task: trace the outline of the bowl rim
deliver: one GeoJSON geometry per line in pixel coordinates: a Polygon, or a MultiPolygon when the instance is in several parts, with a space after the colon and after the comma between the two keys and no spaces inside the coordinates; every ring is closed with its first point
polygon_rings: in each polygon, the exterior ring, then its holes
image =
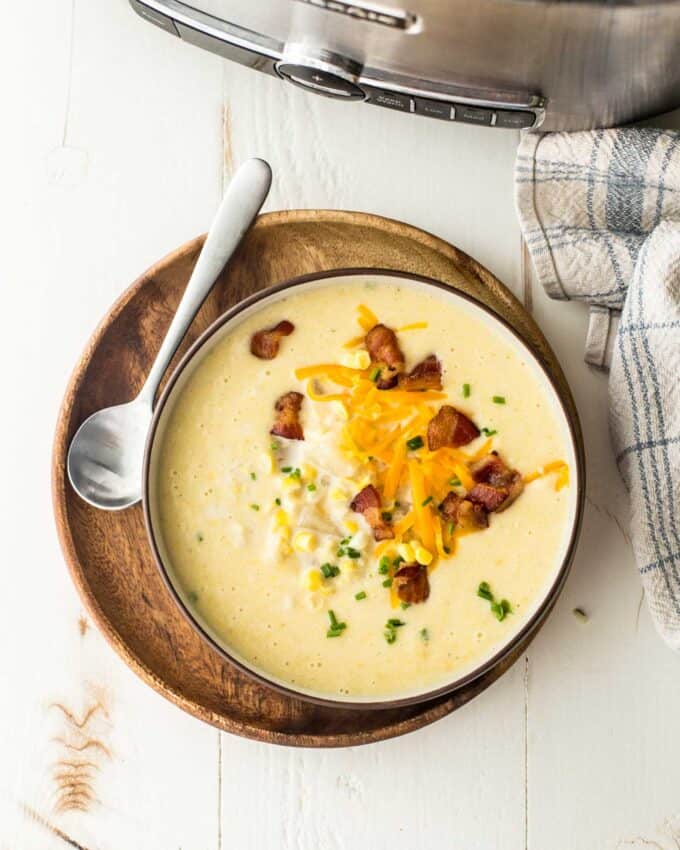
{"type": "Polygon", "coordinates": [[[570,409],[557,382],[538,351],[504,317],[472,294],[454,288],[451,284],[419,274],[382,268],[349,267],[304,274],[288,279],[253,293],[232,306],[214,320],[192,344],[172,371],[156,403],[145,446],[142,479],[142,504],[145,528],[155,564],[166,587],[180,613],[199,637],[222,658],[259,684],[291,698],[334,709],[379,710],[397,709],[428,702],[466,687],[501,663],[523,642],[525,651],[552,609],[564,586],[574,560],[583,520],[586,486],[585,453],[578,414],[565,378],[570,409]],[[566,422],[577,469],[577,488],[574,518],[564,555],[552,583],[534,612],[518,632],[494,654],[459,679],[422,693],[382,700],[355,701],[338,699],[300,691],[272,679],[243,663],[215,640],[195,617],[176,589],[161,555],[151,519],[150,494],[151,457],[158,427],[167,403],[180,376],[204,347],[222,327],[246,309],[274,294],[309,283],[355,276],[396,277],[437,288],[456,295],[476,306],[513,335],[523,349],[534,359],[552,388],[566,422]]]}

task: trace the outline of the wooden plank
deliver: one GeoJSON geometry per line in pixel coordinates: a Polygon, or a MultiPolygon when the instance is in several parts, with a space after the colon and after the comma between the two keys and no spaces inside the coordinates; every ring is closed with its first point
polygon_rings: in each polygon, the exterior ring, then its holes
{"type": "Polygon", "coordinates": [[[4,546],[2,565],[14,575],[0,622],[0,691],[3,695],[0,728],[0,847],[45,848],[180,847],[201,849],[217,847],[218,733],[195,722],[145,688],[87,623],[64,567],[54,532],[46,476],[55,413],[68,373],[100,314],[141,269],[176,243],[206,229],[221,193],[220,61],[199,54],[139,21],[125,3],[60,1],[49,5],[17,4],[4,21],[14,34],[2,49],[2,77],[15,83],[6,87],[4,108],[13,120],[13,131],[5,133],[0,169],[4,200],[2,219],[3,244],[10,246],[3,259],[5,325],[0,340],[2,362],[15,364],[3,382],[14,412],[0,420],[0,439],[8,449],[0,498],[4,546]]]}

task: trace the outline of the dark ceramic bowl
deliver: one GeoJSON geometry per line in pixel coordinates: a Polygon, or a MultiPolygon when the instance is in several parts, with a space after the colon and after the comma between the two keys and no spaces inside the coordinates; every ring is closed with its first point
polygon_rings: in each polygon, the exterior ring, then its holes
{"type": "Polygon", "coordinates": [[[147,530],[154,557],[163,579],[181,612],[196,632],[222,657],[259,682],[274,688],[289,696],[336,708],[385,709],[425,702],[465,686],[497,667],[501,668],[520,645],[526,647],[553,607],[566,580],[575,552],[582,519],[585,490],[584,452],[578,423],[570,411],[574,408],[567,401],[559,385],[529,344],[503,319],[478,300],[435,280],[411,274],[371,269],[347,269],[305,276],[282,283],[248,297],[227,311],[208,328],[184,356],[172,374],[157,404],[147,443],[144,466],[143,506],[147,530]],[[492,655],[483,658],[471,668],[461,670],[447,682],[437,688],[393,698],[357,700],[302,690],[270,675],[262,668],[253,666],[218,638],[193,607],[186,593],[175,579],[163,544],[153,498],[153,482],[158,446],[168,411],[195,368],[216,342],[237,327],[240,321],[258,311],[261,307],[304,287],[329,287],[358,278],[364,281],[372,277],[383,282],[390,280],[401,286],[433,287],[446,292],[452,303],[473,311],[476,317],[498,333],[531,365],[546,391],[563,426],[570,455],[570,510],[569,527],[561,557],[547,586],[519,627],[492,655]]]}

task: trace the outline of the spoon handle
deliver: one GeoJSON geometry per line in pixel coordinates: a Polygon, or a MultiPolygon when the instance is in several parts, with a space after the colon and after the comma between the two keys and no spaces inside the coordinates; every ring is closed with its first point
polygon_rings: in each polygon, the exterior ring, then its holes
{"type": "Polygon", "coordinates": [[[253,158],[246,161],[233,176],[209,231],[201,252],[177,309],[138,398],[147,400],[152,407],[160,380],[192,321],[221,272],[255,219],[268,194],[272,177],[270,167],[264,160],[253,158]]]}

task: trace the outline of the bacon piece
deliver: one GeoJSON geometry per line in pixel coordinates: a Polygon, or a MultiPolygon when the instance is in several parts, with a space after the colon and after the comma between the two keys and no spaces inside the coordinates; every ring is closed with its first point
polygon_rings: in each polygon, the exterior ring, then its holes
{"type": "Polygon", "coordinates": [[[381,499],[379,493],[373,485],[366,485],[354,498],[350,504],[350,509],[363,515],[373,531],[374,539],[377,541],[394,538],[394,532],[391,524],[383,518],[381,508],[381,499]]]}
{"type": "Polygon", "coordinates": [[[477,483],[467,494],[468,499],[475,504],[480,505],[488,512],[495,512],[499,510],[508,496],[508,491],[504,488],[495,487],[491,485],[483,483],[477,483]]]}
{"type": "Polygon", "coordinates": [[[279,351],[281,337],[289,336],[294,331],[295,327],[290,321],[282,320],[275,326],[271,328],[261,330],[253,334],[250,341],[250,350],[253,355],[261,359],[271,360],[275,358],[279,351]]]}
{"type": "Polygon", "coordinates": [[[299,415],[304,397],[301,393],[290,391],[281,396],[275,403],[276,418],[270,432],[273,435],[295,440],[304,440],[304,435],[302,427],[299,420],[299,415]]]}
{"type": "Polygon", "coordinates": [[[401,565],[393,577],[393,585],[399,599],[403,602],[411,604],[424,602],[429,597],[430,589],[427,567],[415,562],[401,565]]]}
{"type": "Polygon", "coordinates": [[[523,476],[518,471],[508,466],[495,450],[471,466],[470,472],[477,483],[467,496],[479,502],[488,501],[492,499],[491,495],[485,490],[478,490],[479,487],[488,486],[497,490],[503,497],[496,507],[486,509],[498,512],[502,511],[511,505],[522,492],[524,488],[523,476]],[[471,495],[477,490],[476,497],[471,495]]]}
{"type": "Polygon", "coordinates": [[[428,446],[431,452],[443,447],[451,447],[456,448],[467,444],[479,436],[480,432],[476,426],[469,418],[452,406],[448,405],[442,405],[437,413],[429,423],[427,432],[428,446]]]}
{"type": "Polygon", "coordinates": [[[400,349],[395,332],[390,328],[382,324],[377,324],[366,334],[365,341],[366,348],[375,367],[380,368],[380,376],[377,382],[378,389],[389,389],[395,386],[398,380],[399,374],[403,372],[405,364],[404,356],[400,349]]]}
{"type": "Polygon", "coordinates": [[[442,390],[442,374],[441,363],[435,355],[430,355],[418,364],[406,375],[401,376],[399,380],[399,385],[401,389],[409,391],[420,390],[442,390]]]}
{"type": "Polygon", "coordinates": [[[477,504],[450,491],[439,506],[440,515],[448,522],[452,522],[460,528],[464,530],[482,529],[488,527],[488,515],[485,509],[481,504],[477,504]]]}

